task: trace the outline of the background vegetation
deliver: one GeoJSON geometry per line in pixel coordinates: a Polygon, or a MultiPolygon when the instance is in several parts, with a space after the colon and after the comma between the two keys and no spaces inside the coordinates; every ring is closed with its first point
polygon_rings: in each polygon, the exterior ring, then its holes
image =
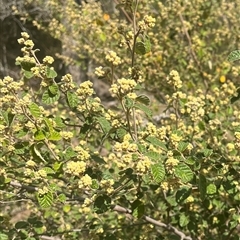
{"type": "MultiPolygon", "coordinates": [[[[2,0],[0,7],[1,34],[0,39],[0,189],[0,239],[214,239],[239,239],[239,203],[240,199],[239,174],[240,122],[238,78],[240,69],[238,63],[228,61],[229,52],[239,48],[240,1],[205,1],[199,0],[183,1],[131,0],[85,1],[33,0],[15,2],[2,0]]],[[[236,51],[229,60],[235,58],[236,51]]]]}

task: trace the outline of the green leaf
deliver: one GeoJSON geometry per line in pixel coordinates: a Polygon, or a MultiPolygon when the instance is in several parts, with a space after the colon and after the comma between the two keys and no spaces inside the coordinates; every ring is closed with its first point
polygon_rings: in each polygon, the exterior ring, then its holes
{"type": "Polygon", "coordinates": [[[40,152],[37,147],[37,144],[33,144],[31,147],[33,151],[33,155],[34,154],[40,159],[45,162],[47,161],[42,157],[42,156],[40,152]]]}
{"type": "Polygon", "coordinates": [[[109,210],[111,206],[111,198],[105,194],[99,196],[95,199],[94,206],[95,210],[96,208],[96,213],[98,214],[103,213],[109,210]]]}
{"type": "Polygon", "coordinates": [[[232,62],[240,59],[240,50],[235,50],[231,52],[228,57],[228,61],[232,62]]]}
{"type": "Polygon", "coordinates": [[[43,131],[41,130],[37,130],[34,134],[34,139],[37,141],[41,141],[45,139],[46,137],[43,131]]]}
{"type": "Polygon", "coordinates": [[[231,100],[231,104],[232,104],[240,99],[240,88],[237,88],[237,96],[232,97],[231,100]]]}
{"type": "Polygon", "coordinates": [[[151,51],[151,42],[148,36],[145,36],[144,41],[145,48],[145,52],[147,53],[151,51]]]}
{"type": "Polygon", "coordinates": [[[15,144],[14,145],[14,153],[15,153],[20,155],[25,154],[25,150],[28,148],[29,143],[27,142],[19,142],[15,144]]]}
{"type": "Polygon", "coordinates": [[[55,117],[54,120],[56,124],[56,128],[60,128],[60,129],[65,127],[65,125],[62,118],[60,117],[55,117]]]}
{"type": "Polygon", "coordinates": [[[98,121],[104,133],[106,134],[110,131],[111,127],[111,124],[110,123],[106,118],[102,117],[98,117],[97,119],[96,117],[97,123],[98,121]]]}
{"type": "Polygon", "coordinates": [[[53,141],[58,141],[62,139],[62,138],[59,132],[58,132],[54,130],[53,129],[50,133],[49,137],[48,135],[48,140],[53,141]]]}
{"type": "Polygon", "coordinates": [[[161,155],[160,154],[153,151],[147,151],[149,152],[145,153],[145,157],[146,156],[155,161],[159,161],[161,159],[161,155]]]}
{"type": "Polygon", "coordinates": [[[58,200],[63,203],[66,202],[67,198],[65,194],[61,193],[58,197],[58,200]]]}
{"type": "Polygon", "coordinates": [[[79,103],[79,100],[76,94],[74,93],[72,93],[68,91],[67,94],[67,100],[70,107],[73,108],[77,107],[79,103]]]}
{"type": "Polygon", "coordinates": [[[183,214],[180,215],[179,224],[182,228],[183,227],[187,226],[189,222],[189,220],[188,216],[187,216],[183,214]]]}
{"type": "Polygon", "coordinates": [[[165,169],[163,164],[162,163],[158,163],[156,164],[155,164],[151,166],[151,170],[154,181],[158,182],[156,183],[161,183],[163,180],[165,176],[165,169]]]}
{"type": "Polygon", "coordinates": [[[140,41],[136,43],[135,48],[135,52],[140,55],[145,55],[146,53],[146,48],[144,44],[144,42],[140,41]]]}
{"type": "Polygon", "coordinates": [[[139,103],[135,103],[134,107],[139,109],[143,111],[149,118],[152,118],[152,111],[148,108],[150,107],[148,107],[143,104],[139,103]]]}
{"type": "Polygon", "coordinates": [[[124,103],[125,107],[129,109],[133,107],[134,105],[134,101],[133,100],[126,96],[124,98],[124,103]]]}
{"type": "Polygon", "coordinates": [[[202,151],[205,157],[210,157],[212,155],[213,151],[212,149],[203,149],[202,151]]]}
{"type": "Polygon", "coordinates": [[[183,142],[181,140],[178,144],[178,148],[177,146],[178,149],[181,153],[185,151],[187,148],[189,144],[187,142],[183,142]]]}
{"type": "Polygon", "coordinates": [[[4,234],[5,233],[0,233],[0,239],[3,240],[9,240],[8,235],[4,234]]]}
{"type": "Polygon", "coordinates": [[[49,131],[49,132],[54,131],[53,126],[53,119],[51,118],[45,117],[43,118],[45,123],[45,124],[47,127],[49,131]]]}
{"type": "Polygon", "coordinates": [[[102,158],[97,155],[91,155],[91,159],[95,161],[97,163],[102,164],[106,164],[106,163],[103,158],[102,158]]]}
{"type": "Polygon", "coordinates": [[[26,135],[28,132],[29,131],[28,128],[24,127],[23,128],[19,130],[19,132],[15,135],[17,138],[21,138],[25,136],[26,136],[26,135]]]}
{"type": "Polygon", "coordinates": [[[32,116],[36,118],[39,118],[41,115],[41,111],[39,107],[36,103],[32,102],[31,104],[30,102],[29,109],[29,110],[32,116]]]}
{"type": "Polygon", "coordinates": [[[15,114],[13,114],[10,112],[9,111],[11,110],[2,112],[2,114],[4,121],[8,124],[6,125],[11,126],[12,122],[13,123],[15,116],[15,114]]]}
{"type": "Polygon", "coordinates": [[[53,202],[53,195],[51,191],[48,191],[47,193],[43,195],[38,193],[37,196],[38,201],[39,205],[43,208],[46,208],[51,206],[53,202]]]}
{"type": "Polygon", "coordinates": [[[78,155],[77,154],[72,148],[73,147],[68,147],[65,151],[64,155],[63,153],[64,159],[68,160],[78,155]]]}
{"type": "Polygon", "coordinates": [[[118,128],[116,132],[118,139],[123,140],[124,136],[128,133],[127,132],[124,128],[118,128]]]}
{"type": "Polygon", "coordinates": [[[52,168],[48,167],[43,167],[45,168],[41,168],[48,174],[55,174],[55,172],[52,168]]]}
{"type": "Polygon", "coordinates": [[[54,95],[58,94],[59,92],[59,88],[57,84],[55,83],[54,83],[48,87],[49,91],[54,95]]]}
{"type": "Polygon", "coordinates": [[[36,65],[36,63],[32,62],[22,61],[21,64],[22,69],[27,70],[25,71],[30,71],[32,67],[35,67],[36,65]]]}
{"type": "Polygon", "coordinates": [[[50,79],[57,77],[57,75],[56,71],[55,71],[49,67],[46,67],[46,77],[50,79]]]}
{"type": "Polygon", "coordinates": [[[29,223],[25,221],[20,221],[16,223],[15,226],[16,229],[23,229],[28,227],[29,225],[29,223]]]}
{"type": "Polygon", "coordinates": [[[180,178],[183,183],[186,183],[191,181],[193,177],[193,173],[189,166],[184,163],[179,163],[175,168],[175,173],[176,177],[180,178]]]}
{"type": "Polygon", "coordinates": [[[199,174],[199,179],[198,183],[200,194],[201,199],[204,200],[206,195],[207,189],[207,182],[205,176],[201,174],[199,174]]]}
{"type": "Polygon", "coordinates": [[[165,144],[155,137],[150,136],[146,138],[146,140],[155,146],[157,146],[161,148],[162,150],[167,151],[168,151],[167,146],[166,148],[165,144]]]}
{"type": "Polygon", "coordinates": [[[142,218],[143,215],[144,217],[145,209],[145,205],[144,204],[140,204],[137,208],[137,217],[138,219],[142,218]]]}
{"type": "Polygon", "coordinates": [[[150,99],[145,95],[140,95],[134,100],[136,101],[143,104],[148,106],[150,103],[150,99]]]}
{"type": "Polygon", "coordinates": [[[57,94],[52,94],[48,88],[43,94],[42,97],[42,102],[46,104],[51,104],[58,100],[60,96],[60,95],[59,91],[57,94]]]}
{"type": "Polygon", "coordinates": [[[92,182],[91,188],[96,190],[97,189],[99,188],[99,184],[97,180],[95,179],[93,179],[92,182]]]}
{"type": "Polygon", "coordinates": [[[62,163],[55,162],[52,167],[54,168],[52,169],[56,172],[61,168],[63,163],[61,162],[62,163]]]}
{"type": "Polygon", "coordinates": [[[211,195],[216,193],[217,192],[217,188],[215,184],[209,184],[207,187],[207,194],[211,195]]]}
{"type": "Polygon", "coordinates": [[[23,70],[24,76],[28,79],[32,78],[34,76],[32,72],[31,71],[23,70]]]}
{"type": "Polygon", "coordinates": [[[191,192],[191,188],[186,187],[182,187],[184,188],[179,189],[176,194],[176,201],[177,203],[181,203],[190,196],[191,192]]]}

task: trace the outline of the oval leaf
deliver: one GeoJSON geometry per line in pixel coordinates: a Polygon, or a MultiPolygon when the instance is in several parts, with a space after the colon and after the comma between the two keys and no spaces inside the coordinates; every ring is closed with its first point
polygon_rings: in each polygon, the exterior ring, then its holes
{"type": "Polygon", "coordinates": [[[151,169],[152,175],[154,179],[157,183],[161,183],[163,180],[165,176],[165,169],[163,164],[161,163],[157,163],[159,164],[155,164],[151,166],[151,169]]]}
{"type": "Polygon", "coordinates": [[[41,115],[41,111],[39,107],[36,103],[31,103],[29,106],[29,110],[32,116],[36,118],[39,118],[41,115]]]}
{"type": "Polygon", "coordinates": [[[240,50],[235,50],[231,52],[228,57],[228,61],[232,62],[240,59],[240,50]]]}
{"type": "Polygon", "coordinates": [[[175,175],[179,178],[180,178],[183,183],[185,183],[191,181],[193,177],[193,173],[189,166],[183,163],[181,163],[175,167],[175,175]]]}

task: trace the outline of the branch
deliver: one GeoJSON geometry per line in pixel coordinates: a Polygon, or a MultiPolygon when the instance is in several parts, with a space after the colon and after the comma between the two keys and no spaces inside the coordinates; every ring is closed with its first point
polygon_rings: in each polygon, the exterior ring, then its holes
{"type": "MultiPolygon", "coordinates": [[[[146,222],[156,225],[154,226],[162,227],[168,230],[169,231],[171,230],[183,240],[185,239],[187,240],[191,240],[193,239],[189,236],[187,236],[182,232],[176,228],[169,224],[166,224],[156,220],[148,216],[144,215],[143,214],[143,218],[146,222]]],[[[119,205],[114,205],[113,204],[112,209],[117,212],[126,214],[126,216],[130,219],[134,218],[133,217],[132,214],[132,210],[125,208],[119,205]]],[[[37,187],[25,185],[20,183],[16,181],[11,181],[10,184],[12,186],[27,190],[32,192],[37,191],[38,191],[38,188],[37,187]]],[[[55,237],[42,236],[39,238],[46,240],[61,240],[59,237],[55,236],[55,237]]],[[[79,198],[79,202],[81,201],[82,203],[83,198],[79,198]]],[[[68,197],[71,195],[69,194],[64,194],[68,197]]]]}
{"type": "MultiPolygon", "coordinates": [[[[169,224],[168,225],[164,223],[158,221],[150,217],[144,215],[143,218],[146,221],[157,226],[165,228],[168,230],[172,230],[174,233],[180,237],[181,237],[181,240],[185,240],[184,239],[188,240],[192,240],[193,239],[189,236],[187,236],[182,232],[180,231],[176,228],[169,224]]],[[[122,207],[118,205],[117,205],[113,207],[113,210],[119,212],[127,214],[131,216],[132,218],[132,211],[129,209],[122,207]]]]}

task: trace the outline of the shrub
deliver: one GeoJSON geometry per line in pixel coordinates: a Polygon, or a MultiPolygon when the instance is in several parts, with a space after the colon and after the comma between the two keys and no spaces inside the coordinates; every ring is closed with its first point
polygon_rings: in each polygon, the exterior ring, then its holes
{"type": "MultiPolygon", "coordinates": [[[[153,109],[144,87],[153,84],[148,78],[150,69],[146,69],[145,63],[153,50],[159,47],[154,36],[151,32],[157,20],[146,12],[142,18],[138,11],[149,10],[145,2],[137,1],[127,1],[119,6],[132,17],[132,29],[128,31],[115,25],[112,33],[120,34],[127,49],[123,58],[124,51],[113,46],[102,53],[104,57],[96,56],[96,63],[102,63],[95,70],[95,75],[110,82],[110,95],[118,101],[114,108],[103,106],[100,99],[93,90],[93,83],[87,80],[77,85],[70,74],[63,75],[60,82],[54,81],[58,74],[52,66],[54,58],[47,56],[40,60],[37,56],[37,49],[27,33],[23,32],[18,42],[22,47],[23,56],[18,56],[15,63],[21,67],[22,78],[15,82],[9,75],[0,80],[0,98],[1,110],[0,121],[1,151],[0,160],[1,168],[0,172],[1,204],[4,210],[1,214],[0,235],[2,239],[57,239],[77,239],[81,238],[100,239],[238,239],[238,226],[240,217],[238,209],[240,196],[239,189],[239,146],[240,139],[239,120],[238,87],[228,78],[221,82],[212,80],[206,83],[197,83],[190,87],[185,84],[200,71],[208,67],[204,66],[188,75],[186,69],[171,70],[162,85],[166,104],[166,114],[153,119],[153,109]],[[28,207],[28,215],[19,219],[12,218],[10,204],[28,207]],[[27,82],[31,79],[40,80],[39,90],[33,90],[27,82]]],[[[162,83],[157,82],[155,88],[162,83]]]]}

